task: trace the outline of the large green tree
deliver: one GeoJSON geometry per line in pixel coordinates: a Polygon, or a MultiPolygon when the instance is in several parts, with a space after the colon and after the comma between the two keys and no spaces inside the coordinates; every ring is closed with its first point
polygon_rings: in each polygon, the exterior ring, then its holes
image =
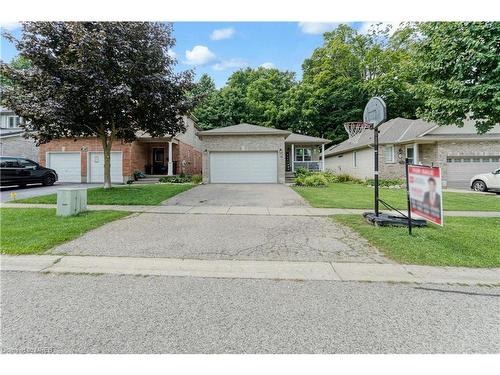
{"type": "Polygon", "coordinates": [[[500,22],[430,22],[418,24],[418,29],[422,37],[417,44],[419,68],[421,83],[418,87],[417,92],[424,104],[418,112],[426,120],[434,121],[440,125],[463,124],[465,119],[469,117],[476,121],[476,127],[479,133],[483,133],[487,131],[500,121],[500,22]]]}
{"type": "Polygon", "coordinates": [[[21,56],[31,62],[28,69],[19,69],[6,64],[1,65],[1,73],[13,84],[2,87],[4,104],[27,120],[25,127],[41,144],[62,137],[98,137],[101,141],[104,153],[104,188],[111,188],[110,167],[110,151],[115,140],[134,141],[137,131],[146,131],[154,137],[177,133],[184,130],[182,115],[189,110],[191,102],[187,95],[192,86],[192,72],[174,73],[173,68],[175,62],[167,53],[174,44],[170,25],[146,22],[27,22],[22,24],[23,32],[19,41],[10,36],[21,56]]]}
{"type": "Polygon", "coordinates": [[[204,75],[199,79],[197,92],[205,92],[204,96],[193,112],[198,119],[200,125],[204,128],[213,128],[245,122],[266,126],[282,128],[288,128],[288,124],[282,121],[281,113],[285,99],[289,90],[296,85],[294,73],[275,69],[259,68],[255,69],[247,68],[235,72],[229,77],[226,85],[220,90],[215,89],[215,85],[209,84],[210,77],[204,75]]]}
{"type": "Polygon", "coordinates": [[[409,35],[400,30],[390,37],[389,30],[383,29],[362,35],[348,25],[341,25],[333,31],[325,33],[323,46],[315,49],[311,57],[305,60],[303,66],[303,79],[295,90],[290,91],[285,114],[294,130],[314,135],[327,137],[335,141],[341,141],[347,137],[342,124],[351,121],[361,121],[364,107],[371,96],[381,96],[387,101],[389,117],[414,117],[418,103],[414,99],[412,88],[416,81],[414,73],[412,53],[407,42],[409,35]]]}

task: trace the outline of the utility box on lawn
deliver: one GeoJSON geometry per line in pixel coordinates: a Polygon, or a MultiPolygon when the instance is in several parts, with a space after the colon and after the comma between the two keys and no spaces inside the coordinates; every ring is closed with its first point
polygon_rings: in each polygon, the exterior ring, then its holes
{"type": "Polygon", "coordinates": [[[76,215],[81,212],[86,210],[87,206],[87,188],[62,188],[57,190],[57,216],[71,216],[76,215]]]}

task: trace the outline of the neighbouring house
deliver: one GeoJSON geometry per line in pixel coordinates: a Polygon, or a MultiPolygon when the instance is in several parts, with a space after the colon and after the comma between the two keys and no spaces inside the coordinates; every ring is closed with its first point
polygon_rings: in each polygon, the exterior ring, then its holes
{"type": "Polygon", "coordinates": [[[330,143],[329,140],[293,133],[289,131],[243,123],[231,126],[198,132],[198,136],[202,142],[203,158],[203,183],[282,183],[293,178],[294,171],[300,167],[310,170],[320,171],[324,169],[324,162],[321,155],[325,144],[330,143]]]}
{"type": "MultiPolygon", "coordinates": [[[[202,164],[201,157],[201,143],[196,135],[197,127],[193,119],[187,116],[183,116],[185,124],[185,132],[172,136],[154,138],[146,133],[137,133],[137,139],[133,142],[115,141],[112,146],[111,155],[111,180],[115,183],[123,183],[133,178],[134,171],[140,171],[148,175],[196,174],[201,173],[202,164]]],[[[56,170],[60,181],[65,182],[100,183],[104,178],[104,167],[103,148],[99,138],[66,138],[54,140],[40,146],[40,164],[56,170]]]]}
{"type": "MultiPolygon", "coordinates": [[[[489,172],[500,167],[500,124],[495,127],[485,134],[477,134],[473,121],[467,121],[463,127],[453,126],[441,126],[421,120],[413,120],[401,118],[395,118],[379,126],[379,171],[380,178],[404,178],[405,173],[404,166],[405,157],[409,159],[410,163],[417,164],[440,166],[442,170],[443,186],[455,188],[468,188],[470,178],[479,173],[489,172]]],[[[374,164],[373,141],[373,129],[364,129],[361,133],[341,143],[328,148],[325,152],[325,165],[327,169],[337,173],[346,173],[362,179],[373,178],[374,164]]]]}
{"type": "Polygon", "coordinates": [[[12,111],[4,107],[0,107],[0,155],[25,157],[34,161],[38,161],[38,157],[39,151],[34,140],[24,137],[25,133],[24,129],[19,126],[23,123],[22,117],[18,116],[12,111]]]}

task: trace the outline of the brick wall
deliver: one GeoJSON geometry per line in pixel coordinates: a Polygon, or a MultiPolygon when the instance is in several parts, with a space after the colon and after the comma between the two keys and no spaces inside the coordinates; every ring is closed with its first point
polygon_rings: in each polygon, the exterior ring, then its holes
{"type": "MultiPolygon", "coordinates": [[[[66,152],[77,151],[81,152],[81,170],[82,182],[87,182],[87,160],[88,152],[103,150],[100,139],[96,138],[89,138],[73,139],[68,138],[62,139],[54,140],[46,144],[42,144],[39,149],[39,161],[42,166],[46,166],[46,153],[51,151],[56,152],[66,152]]],[[[133,171],[132,166],[132,144],[119,141],[115,141],[112,146],[112,151],[121,151],[123,156],[122,162],[124,181],[125,181],[131,176],[133,171]]]]}
{"type": "Polygon", "coordinates": [[[202,153],[190,145],[189,145],[180,141],[177,145],[174,145],[173,156],[174,161],[177,161],[177,172],[178,174],[182,173],[191,175],[196,174],[200,174],[202,169],[202,153]]]}

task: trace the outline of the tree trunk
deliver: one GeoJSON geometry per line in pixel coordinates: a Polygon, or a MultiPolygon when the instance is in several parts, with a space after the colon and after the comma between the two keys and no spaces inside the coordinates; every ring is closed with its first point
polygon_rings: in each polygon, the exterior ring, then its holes
{"type": "Polygon", "coordinates": [[[101,138],[103,147],[104,163],[104,183],[103,188],[105,189],[109,189],[112,187],[111,182],[111,173],[110,162],[111,164],[110,158],[111,148],[113,140],[110,136],[103,135],[101,138]]]}

